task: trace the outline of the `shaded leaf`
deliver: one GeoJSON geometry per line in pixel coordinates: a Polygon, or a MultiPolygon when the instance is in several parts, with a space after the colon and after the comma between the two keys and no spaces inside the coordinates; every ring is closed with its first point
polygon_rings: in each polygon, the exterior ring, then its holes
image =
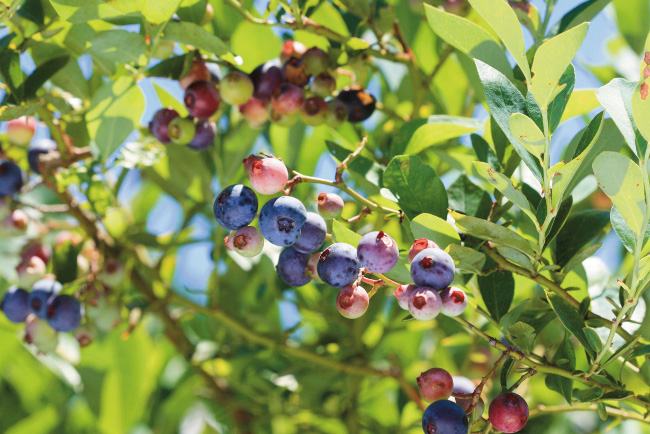
{"type": "Polygon", "coordinates": [[[512,273],[507,271],[492,273],[486,276],[477,276],[477,281],[482,298],[490,315],[498,321],[508,312],[514,296],[514,279],[512,273]]]}

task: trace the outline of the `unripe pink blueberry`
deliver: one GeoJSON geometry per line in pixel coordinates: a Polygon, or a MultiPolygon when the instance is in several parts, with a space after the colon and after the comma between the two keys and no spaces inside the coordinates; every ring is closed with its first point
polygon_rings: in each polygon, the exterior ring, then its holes
{"type": "Polygon", "coordinates": [[[313,280],[318,283],[323,283],[323,282],[318,275],[317,270],[317,266],[321,253],[322,252],[316,252],[311,256],[309,260],[306,268],[306,272],[307,276],[313,280]]]}
{"type": "Polygon", "coordinates": [[[410,248],[408,254],[408,258],[409,262],[412,262],[413,258],[421,251],[427,248],[439,248],[438,244],[433,241],[429,240],[425,238],[420,238],[415,241],[410,248]]]}
{"type": "Polygon", "coordinates": [[[442,306],[441,310],[442,314],[452,317],[461,315],[465,311],[467,304],[467,297],[463,290],[457,287],[452,286],[444,289],[439,293],[442,301],[442,306]]]}
{"type": "Polygon", "coordinates": [[[289,40],[284,42],[280,57],[280,58],[283,63],[287,61],[289,58],[294,57],[300,58],[304,54],[307,49],[305,45],[297,41],[289,40]]]}
{"type": "Polygon", "coordinates": [[[89,346],[97,337],[97,332],[95,328],[89,324],[84,324],[77,328],[74,332],[74,336],[81,348],[89,346]]]}
{"type": "Polygon", "coordinates": [[[52,248],[48,245],[44,245],[39,242],[32,242],[24,247],[21,253],[21,257],[25,260],[30,258],[32,256],[37,256],[43,260],[47,265],[52,255],[52,248]]]}
{"type": "Polygon", "coordinates": [[[290,115],[297,112],[300,108],[304,98],[303,90],[299,87],[290,83],[284,83],[275,88],[272,94],[271,103],[275,111],[281,115],[290,115]]]}
{"type": "Polygon", "coordinates": [[[40,319],[33,315],[31,315],[27,318],[26,322],[24,339],[26,343],[34,345],[41,353],[49,353],[54,351],[58,345],[59,337],[58,333],[49,326],[46,320],[40,319]]]}
{"type": "Polygon", "coordinates": [[[395,265],[399,258],[399,249],[394,239],[389,235],[382,231],[373,231],[363,236],[359,242],[357,248],[357,255],[363,267],[368,271],[372,273],[385,273],[391,270],[395,265]]]}
{"type": "Polygon", "coordinates": [[[288,171],[285,164],[278,158],[272,157],[259,159],[251,154],[243,163],[249,175],[252,188],[258,193],[268,195],[276,194],[282,190],[288,181],[288,171]]]}
{"type": "Polygon", "coordinates": [[[8,121],[7,128],[7,136],[10,143],[17,146],[27,146],[35,134],[36,123],[34,118],[22,116],[18,118],[8,121]]]}
{"type": "Polygon", "coordinates": [[[196,82],[201,81],[211,81],[211,76],[210,72],[205,64],[202,60],[196,59],[193,61],[189,71],[185,76],[179,79],[179,83],[182,88],[187,89],[191,85],[196,82]]]}
{"type": "Polygon", "coordinates": [[[418,287],[413,293],[409,303],[409,311],[414,318],[421,321],[426,321],[434,319],[440,312],[442,304],[441,299],[438,293],[435,289],[428,287],[418,287]]]}
{"type": "Polygon", "coordinates": [[[451,396],[453,388],[453,380],[451,375],[445,370],[441,368],[432,368],[422,373],[417,379],[418,388],[421,396],[425,401],[432,402],[443,399],[447,399],[451,396]]]}
{"type": "Polygon", "coordinates": [[[417,288],[416,286],[411,284],[408,285],[400,284],[393,294],[397,299],[398,303],[401,308],[405,310],[409,310],[409,303],[412,297],[413,293],[417,288]]]}
{"type": "Polygon", "coordinates": [[[253,82],[247,74],[237,70],[233,70],[226,75],[220,82],[220,94],[222,99],[228,104],[238,106],[244,104],[252,97],[254,89],[253,82]]]}
{"type": "Polygon", "coordinates": [[[259,230],[252,226],[246,226],[237,230],[231,238],[232,240],[232,246],[235,252],[245,257],[253,257],[259,254],[262,250],[264,246],[264,240],[259,230]]]}
{"type": "Polygon", "coordinates": [[[318,206],[318,210],[320,214],[324,217],[329,218],[334,218],[340,216],[342,211],[344,207],[344,201],[338,194],[334,193],[320,193],[317,198],[318,206]]]}
{"type": "Polygon", "coordinates": [[[4,219],[4,227],[7,232],[12,233],[20,233],[25,232],[27,228],[29,223],[29,218],[25,212],[19,209],[15,209],[17,210],[12,211],[10,215],[4,219]]]}
{"type": "Polygon", "coordinates": [[[69,231],[61,231],[55,236],[54,244],[55,248],[61,247],[63,244],[69,243],[74,246],[80,245],[83,240],[81,236],[77,233],[69,231]]]}
{"type": "Polygon", "coordinates": [[[336,303],[339,313],[346,318],[353,319],[360,317],[367,311],[369,304],[369,296],[365,289],[355,284],[351,284],[342,288],[337,296],[336,303]]]}
{"type": "Polygon", "coordinates": [[[268,121],[269,117],[269,113],[264,103],[261,101],[253,97],[251,97],[247,102],[239,107],[240,112],[243,116],[253,127],[261,127],[268,121]]]}
{"type": "Polygon", "coordinates": [[[98,275],[98,279],[110,287],[116,287],[122,284],[124,280],[125,276],[125,270],[123,264],[118,259],[110,258],[105,259],[103,268],[98,275]]]}
{"type": "Polygon", "coordinates": [[[36,282],[44,278],[47,272],[46,265],[44,261],[39,256],[32,256],[29,258],[25,259],[18,265],[16,269],[19,281],[24,287],[31,287],[36,282]]]}
{"type": "Polygon", "coordinates": [[[528,405],[524,399],[519,395],[515,393],[502,393],[495,398],[490,404],[488,412],[490,421],[496,429],[505,433],[515,433],[521,430],[527,423],[529,416],[529,410],[528,405]]]}

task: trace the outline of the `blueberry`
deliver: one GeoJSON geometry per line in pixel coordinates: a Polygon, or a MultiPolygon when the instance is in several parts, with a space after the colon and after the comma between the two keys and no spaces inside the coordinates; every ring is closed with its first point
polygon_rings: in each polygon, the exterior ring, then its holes
{"type": "Polygon", "coordinates": [[[28,293],[23,289],[13,286],[8,291],[5,295],[0,304],[1,309],[5,315],[11,322],[18,323],[24,322],[29,314],[28,293]]]}
{"type": "Polygon", "coordinates": [[[254,88],[253,96],[258,100],[264,103],[270,102],[272,94],[276,87],[285,82],[285,80],[281,69],[277,66],[270,62],[268,62],[257,67],[251,72],[250,77],[253,82],[254,88]]]}
{"type": "Polygon", "coordinates": [[[325,221],[318,213],[308,212],[306,221],[305,222],[301,229],[299,237],[293,247],[298,251],[304,253],[312,253],[319,249],[325,240],[327,232],[327,226],[325,221]]]}
{"type": "Polygon", "coordinates": [[[198,151],[203,150],[207,148],[212,145],[216,136],[216,123],[205,120],[199,120],[196,125],[196,128],[194,137],[188,145],[190,148],[198,151]]]}
{"type": "Polygon", "coordinates": [[[466,308],[467,304],[467,297],[463,290],[457,287],[448,287],[441,291],[440,294],[442,302],[442,307],[441,311],[444,315],[452,317],[457,316],[462,314],[466,308]]]}
{"type": "Polygon", "coordinates": [[[519,395],[515,393],[503,393],[499,395],[490,403],[488,412],[490,421],[496,429],[505,433],[515,433],[521,430],[527,423],[529,416],[529,407],[525,400],[519,395]]]}
{"type": "Polygon", "coordinates": [[[454,387],[452,376],[445,370],[441,368],[433,368],[421,373],[417,380],[418,389],[423,399],[429,402],[433,402],[444,399],[447,400],[451,395],[454,387]]]}
{"type": "Polygon", "coordinates": [[[357,250],[352,246],[345,243],[335,243],[326,249],[320,256],[317,266],[317,271],[319,276],[324,283],[330,286],[340,288],[350,284],[357,279],[361,265],[357,257],[357,250]]]}
{"type": "Polygon", "coordinates": [[[63,294],[65,295],[57,295],[53,297],[47,307],[46,314],[46,318],[50,326],[55,330],[61,332],[67,332],[75,330],[80,325],[83,313],[82,304],[73,296],[63,294]]]}
{"type": "Polygon", "coordinates": [[[344,207],[344,201],[338,194],[334,193],[320,193],[317,198],[318,208],[320,214],[327,218],[334,218],[340,216],[342,211],[344,207]]]}
{"type": "Polygon", "coordinates": [[[455,270],[455,266],[452,257],[441,249],[433,248],[428,248],[423,250],[414,257],[411,266],[411,276],[414,283],[418,286],[427,286],[435,289],[439,291],[447,287],[453,281],[455,270]]]}
{"type": "Polygon", "coordinates": [[[274,198],[269,201],[262,207],[259,218],[259,226],[262,234],[270,243],[280,246],[289,246],[294,244],[300,235],[300,231],[307,218],[307,212],[301,201],[289,196],[283,196],[274,198]]]}
{"type": "Polygon", "coordinates": [[[355,319],[363,315],[367,311],[369,304],[369,296],[366,290],[356,284],[351,284],[342,288],[337,296],[336,301],[337,308],[340,314],[346,318],[351,319],[355,319]]]}
{"type": "MultiPolygon", "coordinates": [[[[472,394],[474,391],[476,386],[469,378],[460,376],[452,376],[453,382],[453,394],[472,394]]],[[[471,404],[471,399],[467,398],[454,398],[455,402],[459,405],[466,411],[471,404]]]]}
{"type": "Polygon", "coordinates": [[[408,285],[400,284],[393,294],[397,299],[398,303],[401,308],[405,310],[409,310],[409,303],[414,291],[418,288],[414,285],[408,285]]]}
{"type": "Polygon", "coordinates": [[[28,150],[28,162],[30,167],[35,173],[40,174],[39,161],[39,156],[41,155],[57,149],[56,142],[50,139],[46,138],[35,140],[29,145],[28,150]]]}
{"type": "Polygon", "coordinates": [[[310,255],[296,251],[292,246],[283,250],[280,255],[276,269],[279,276],[289,285],[296,287],[303,286],[310,282],[311,278],[308,276],[306,271],[310,255]]]}
{"type": "Polygon", "coordinates": [[[236,230],[242,227],[249,225],[254,219],[258,209],[258,199],[252,189],[240,184],[232,185],[223,190],[216,198],[213,209],[216,220],[220,225],[229,230],[236,230]]]}
{"type": "Polygon", "coordinates": [[[209,81],[198,81],[191,84],[185,91],[184,100],[185,105],[190,115],[197,118],[204,119],[210,118],[217,110],[220,104],[220,95],[216,87],[209,81]]]}
{"type": "Polygon", "coordinates": [[[469,429],[469,420],[463,409],[457,404],[448,400],[438,400],[429,405],[425,411],[422,420],[422,427],[425,434],[467,434],[469,429]]]}
{"type": "Polygon", "coordinates": [[[372,273],[385,273],[391,270],[395,265],[399,258],[399,249],[394,239],[382,231],[375,231],[366,234],[361,239],[357,247],[357,254],[362,266],[372,273]]]}
{"type": "Polygon", "coordinates": [[[409,303],[409,311],[416,320],[427,321],[434,319],[441,312],[442,304],[441,297],[435,289],[428,287],[418,287],[412,294],[409,303]]]}
{"type": "Polygon", "coordinates": [[[23,171],[14,163],[7,160],[0,159],[0,197],[11,196],[19,192],[23,185],[23,171]]]}
{"type": "Polygon", "coordinates": [[[337,99],[344,103],[348,112],[348,121],[354,123],[363,121],[371,116],[375,109],[376,103],[375,99],[371,94],[367,93],[361,88],[356,87],[354,88],[342,90],[337,97],[337,99]]]}
{"type": "Polygon", "coordinates": [[[33,285],[31,293],[29,293],[28,302],[30,309],[38,318],[45,319],[47,314],[48,301],[62,289],[62,285],[57,281],[50,279],[41,279],[33,285]]]}

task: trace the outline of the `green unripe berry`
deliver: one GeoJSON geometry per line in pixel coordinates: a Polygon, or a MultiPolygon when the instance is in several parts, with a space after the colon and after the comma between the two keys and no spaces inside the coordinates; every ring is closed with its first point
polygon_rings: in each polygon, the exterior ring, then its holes
{"type": "Polygon", "coordinates": [[[186,145],[190,143],[194,137],[195,133],[195,126],[192,120],[185,118],[181,117],[177,117],[170,122],[168,128],[169,136],[173,143],[182,145],[186,145]]]}
{"type": "Polygon", "coordinates": [[[220,94],[222,99],[227,103],[231,105],[238,106],[246,103],[251,97],[254,91],[254,86],[252,80],[244,72],[233,70],[223,78],[220,84],[220,94]]]}

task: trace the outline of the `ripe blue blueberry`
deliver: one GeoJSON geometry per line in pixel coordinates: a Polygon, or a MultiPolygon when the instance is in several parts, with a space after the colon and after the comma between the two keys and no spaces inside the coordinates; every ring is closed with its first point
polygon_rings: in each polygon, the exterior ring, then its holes
{"type": "Polygon", "coordinates": [[[62,289],[62,285],[57,281],[50,279],[41,279],[33,285],[31,293],[29,293],[28,302],[30,309],[38,318],[45,319],[47,314],[48,301],[62,289]]]}
{"type": "Polygon", "coordinates": [[[18,323],[24,322],[29,314],[28,293],[23,289],[13,286],[8,291],[0,304],[1,309],[5,315],[11,322],[18,323]]]}
{"type": "Polygon", "coordinates": [[[335,243],[322,252],[317,265],[317,271],[319,276],[324,283],[330,286],[340,288],[350,284],[357,279],[361,265],[357,257],[356,249],[351,245],[344,243],[335,243]]]}
{"type": "Polygon", "coordinates": [[[307,218],[307,212],[301,201],[289,196],[282,196],[271,199],[262,207],[259,217],[259,225],[262,235],[270,242],[275,245],[282,246],[291,246],[296,242],[300,234],[300,231],[307,218]]]}
{"type": "Polygon", "coordinates": [[[310,278],[307,274],[307,266],[310,255],[296,251],[292,246],[283,250],[280,255],[276,269],[279,276],[289,285],[295,287],[299,287],[305,285],[310,282],[310,278]]]}
{"type": "Polygon", "coordinates": [[[357,254],[362,266],[372,273],[385,273],[391,270],[395,265],[399,258],[399,249],[394,239],[382,231],[375,231],[366,234],[361,239],[357,247],[357,254]]]}
{"type": "Polygon", "coordinates": [[[236,230],[242,227],[249,225],[254,219],[258,209],[258,200],[253,190],[241,184],[232,185],[223,190],[216,198],[213,209],[216,220],[220,225],[229,230],[236,230]]]}
{"type": "Polygon", "coordinates": [[[327,232],[327,226],[325,221],[319,214],[311,212],[307,212],[307,218],[301,229],[299,237],[295,244],[292,246],[298,251],[304,253],[312,253],[319,249],[325,240],[327,232]]]}
{"type": "Polygon", "coordinates": [[[216,134],[216,124],[207,120],[199,120],[196,125],[195,134],[193,139],[188,145],[190,148],[198,151],[203,150],[207,148],[213,144],[216,134]]]}
{"type": "Polygon", "coordinates": [[[30,167],[35,173],[40,174],[39,161],[39,156],[41,155],[57,149],[56,142],[50,139],[46,138],[35,140],[29,145],[28,152],[28,162],[30,167]]]}
{"type": "Polygon", "coordinates": [[[411,264],[411,276],[414,283],[418,286],[427,286],[439,291],[450,285],[454,277],[455,267],[453,260],[450,255],[441,249],[433,248],[428,248],[423,250],[415,256],[411,264]]]}
{"type": "Polygon", "coordinates": [[[425,434],[467,434],[469,429],[469,420],[463,409],[457,404],[448,400],[440,400],[434,402],[428,406],[424,413],[422,420],[422,427],[425,434]]]}
{"type": "Polygon", "coordinates": [[[75,330],[80,325],[82,317],[83,311],[81,303],[73,296],[63,294],[65,295],[57,295],[53,297],[47,307],[46,314],[49,325],[55,330],[61,332],[67,332],[75,330]]]}
{"type": "Polygon", "coordinates": [[[23,185],[23,174],[21,169],[15,163],[6,160],[0,159],[0,197],[11,196],[19,192],[23,185]]]}

